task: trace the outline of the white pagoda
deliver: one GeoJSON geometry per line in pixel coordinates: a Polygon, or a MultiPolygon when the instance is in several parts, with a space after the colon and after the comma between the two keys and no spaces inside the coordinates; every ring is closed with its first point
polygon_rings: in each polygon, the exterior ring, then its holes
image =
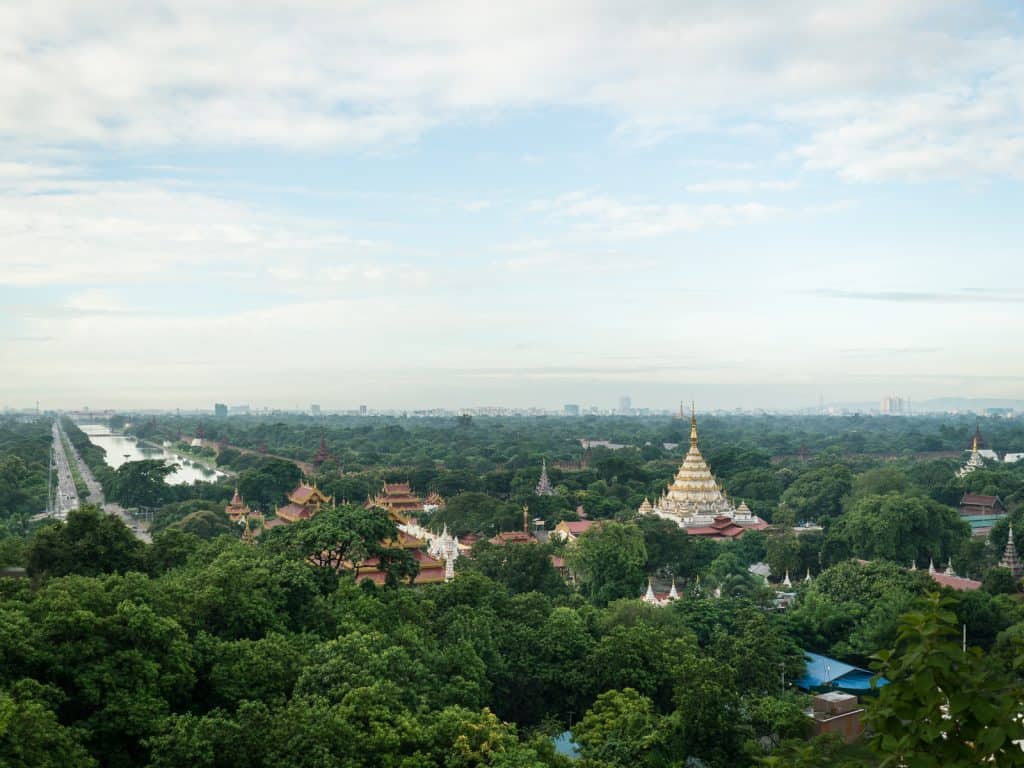
{"type": "Polygon", "coordinates": [[[741,532],[739,528],[763,529],[768,526],[743,503],[737,508],[727,497],[712,474],[698,447],[697,424],[695,412],[691,406],[690,448],[673,481],[653,506],[647,498],[638,510],[640,515],[651,515],[676,522],[680,527],[690,529],[690,533],[714,535],[725,522],[734,535],[741,532]]]}
{"type": "Polygon", "coordinates": [[[970,473],[976,470],[984,467],[984,461],[979,450],[979,444],[978,435],[976,434],[973,440],[971,453],[966,464],[957,472],[957,477],[961,478],[970,473]]]}

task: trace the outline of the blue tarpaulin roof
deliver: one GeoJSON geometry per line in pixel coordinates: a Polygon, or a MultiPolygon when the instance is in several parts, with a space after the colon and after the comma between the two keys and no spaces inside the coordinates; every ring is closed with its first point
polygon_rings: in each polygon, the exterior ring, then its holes
{"type": "MultiPolygon", "coordinates": [[[[795,682],[798,687],[805,690],[816,690],[824,688],[836,688],[853,693],[867,692],[871,690],[871,680],[873,673],[868,670],[850,665],[833,658],[805,651],[807,667],[804,675],[795,682]]],[[[884,677],[876,684],[880,687],[888,683],[884,677]]]]}
{"type": "Polygon", "coordinates": [[[579,758],[579,747],[573,740],[571,731],[567,730],[554,739],[554,745],[556,753],[571,758],[579,758]]]}

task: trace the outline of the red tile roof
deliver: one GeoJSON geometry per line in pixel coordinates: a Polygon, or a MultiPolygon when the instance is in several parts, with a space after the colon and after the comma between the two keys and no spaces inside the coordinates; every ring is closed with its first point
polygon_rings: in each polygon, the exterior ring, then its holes
{"type": "Polygon", "coordinates": [[[992,506],[999,500],[999,496],[979,494],[965,493],[961,500],[961,504],[966,504],[986,506],[992,506]]]}
{"type": "Polygon", "coordinates": [[[289,498],[300,504],[306,502],[314,492],[312,487],[300,484],[292,493],[289,498]]]}
{"type": "Polygon", "coordinates": [[[726,528],[718,528],[710,526],[700,527],[690,527],[685,529],[689,535],[700,536],[711,538],[720,538],[727,539],[736,538],[742,535],[746,530],[741,526],[736,525],[726,528]]]}
{"type": "Polygon", "coordinates": [[[307,519],[311,516],[308,508],[294,503],[289,503],[288,505],[278,508],[277,513],[279,519],[283,519],[289,522],[293,522],[302,519],[307,519]]]}
{"type": "Polygon", "coordinates": [[[596,521],[586,520],[581,520],[579,521],[564,521],[565,525],[572,534],[577,535],[584,533],[594,525],[596,521]]]}
{"type": "Polygon", "coordinates": [[[948,587],[960,591],[973,591],[981,588],[982,582],[966,578],[955,576],[951,576],[940,572],[928,574],[934,581],[942,586],[948,587]]]}
{"type": "Polygon", "coordinates": [[[755,522],[747,525],[740,525],[731,518],[725,515],[720,515],[715,517],[713,522],[707,526],[690,527],[685,529],[691,535],[715,538],[731,539],[739,537],[748,530],[760,531],[768,528],[769,524],[759,518],[755,518],[755,522]]]}

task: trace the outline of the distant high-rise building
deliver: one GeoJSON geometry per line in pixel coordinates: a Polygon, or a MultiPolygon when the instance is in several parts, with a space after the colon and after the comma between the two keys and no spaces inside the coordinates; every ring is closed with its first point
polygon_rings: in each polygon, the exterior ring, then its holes
{"type": "Polygon", "coordinates": [[[232,415],[248,415],[251,410],[249,404],[243,404],[241,405],[236,405],[232,406],[228,409],[228,413],[232,415]]]}
{"type": "Polygon", "coordinates": [[[632,409],[631,397],[627,395],[619,397],[619,406],[618,411],[623,414],[627,414],[631,413],[632,409]]]}
{"type": "Polygon", "coordinates": [[[228,414],[228,405],[221,403],[215,403],[214,407],[214,411],[215,417],[220,418],[226,418],[228,414]]]}
{"type": "Polygon", "coordinates": [[[563,408],[564,415],[569,416],[580,416],[580,406],[577,404],[565,404],[563,408]]]}
{"type": "Polygon", "coordinates": [[[363,416],[367,415],[368,411],[368,407],[365,405],[360,405],[359,408],[359,414],[363,416]]]}
{"type": "Polygon", "coordinates": [[[888,415],[905,415],[908,410],[909,401],[905,401],[902,397],[896,396],[890,396],[881,398],[879,410],[881,414],[888,415]]]}
{"type": "Polygon", "coordinates": [[[311,404],[310,409],[311,415],[316,416],[321,416],[321,406],[318,404],[311,404]]]}

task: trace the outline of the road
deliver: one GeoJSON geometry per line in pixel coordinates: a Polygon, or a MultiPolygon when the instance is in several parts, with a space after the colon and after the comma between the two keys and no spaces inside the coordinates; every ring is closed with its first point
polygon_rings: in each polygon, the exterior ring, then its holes
{"type": "MultiPolygon", "coordinates": [[[[73,459],[76,463],[79,472],[89,491],[88,503],[99,506],[108,513],[118,516],[133,533],[139,539],[147,543],[151,542],[151,536],[143,526],[142,522],[135,519],[122,507],[118,504],[106,501],[102,488],[95,479],[91,471],[69,441],[73,459]]],[[[53,428],[63,434],[63,430],[59,426],[58,420],[53,428]]]]}
{"type": "Polygon", "coordinates": [[[54,515],[62,520],[69,511],[75,509],[79,506],[79,500],[73,476],[68,462],[68,458],[61,437],[62,433],[55,420],[52,428],[55,462],[57,473],[57,483],[56,496],[54,502],[54,515]]]}

